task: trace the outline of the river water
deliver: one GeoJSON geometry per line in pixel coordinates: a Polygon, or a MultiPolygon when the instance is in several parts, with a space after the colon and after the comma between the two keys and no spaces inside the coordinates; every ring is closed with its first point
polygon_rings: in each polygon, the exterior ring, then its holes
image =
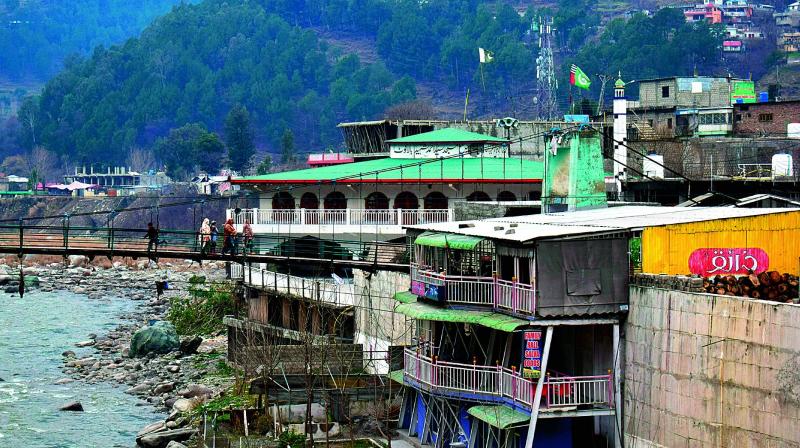
{"type": "Polygon", "coordinates": [[[138,399],[124,393],[124,389],[107,384],[87,384],[77,381],[63,385],[54,385],[55,381],[64,377],[60,369],[63,350],[73,350],[80,356],[93,354],[92,348],[80,349],[74,347],[75,342],[86,340],[89,333],[103,334],[121,322],[120,315],[134,310],[137,304],[133,301],[116,298],[94,300],[68,292],[27,292],[24,298],[0,293],[0,379],[0,443],[0,447],[53,448],[94,447],[135,447],[135,435],[142,427],[161,418],[150,406],[141,406],[138,399]],[[85,412],[60,412],[58,407],[75,400],[82,402],[85,412]]]}

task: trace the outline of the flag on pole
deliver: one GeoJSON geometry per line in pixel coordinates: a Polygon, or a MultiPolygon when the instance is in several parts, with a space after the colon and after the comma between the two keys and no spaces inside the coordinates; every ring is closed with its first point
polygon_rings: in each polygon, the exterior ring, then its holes
{"type": "Polygon", "coordinates": [[[585,90],[589,90],[591,82],[588,76],[577,66],[573,64],[571,65],[570,80],[570,84],[585,90]]]}
{"type": "Polygon", "coordinates": [[[480,63],[487,63],[492,62],[494,58],[493,53],[489,51],[482,48],[479,48],[479,59],[480,63]]]}

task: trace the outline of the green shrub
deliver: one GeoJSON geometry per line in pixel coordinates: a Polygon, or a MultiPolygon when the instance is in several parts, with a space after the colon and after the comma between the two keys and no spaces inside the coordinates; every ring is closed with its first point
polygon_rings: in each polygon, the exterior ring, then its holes
{"type": "Polygon", "coordinates": [[[213,283],[206,287],[204,280],[196,281],[194,277],[190,281],[189,295],[172,298],[170,308],[167,314],[167,318],[175,327],[178,334],[183,335],[208,335],[224,329],[223,316],[235,314],[235,301],[231,285],[224,283],[213,283]]]}

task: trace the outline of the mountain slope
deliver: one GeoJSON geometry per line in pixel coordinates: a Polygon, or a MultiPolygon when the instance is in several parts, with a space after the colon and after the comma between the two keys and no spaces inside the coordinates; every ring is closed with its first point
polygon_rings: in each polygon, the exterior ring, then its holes
{"type": "Polygon", "coordinates": [[[181,5],[157,20],[136,39],[132,39],[120,46],[96,50],[90,59],[72,64],[47,84],[38,103],[38,139],[49,149],[80,162],[122,162],[128,148],[139,146],[148,147],[171,129],[196,121],[211,129],[220,129],[224,117],[236,103],[248,107],[258,141],[275,149],[285,130],[293,130],[298,148],[319,150],[339,140],[335,125],[339,120],[370,118],[378,115],[390,104],[415,98],[414,82],[408,79],[396,80],[382,64],[363,65],[355,55],[342,56],[318,39],[312,31],[290,26],[286,21],[253,2],[207,0],[199,5],[181,5]]]}

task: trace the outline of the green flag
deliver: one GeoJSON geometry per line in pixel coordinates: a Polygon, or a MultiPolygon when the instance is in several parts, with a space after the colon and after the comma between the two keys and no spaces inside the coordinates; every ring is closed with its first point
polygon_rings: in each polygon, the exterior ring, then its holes
{"type": "Polygon", "coordinates": [[[591,82],[588,76],[577,66],[573,64],[571,67],[570,80],[570,84],[582,89],[589,90],[591,82]]]}

